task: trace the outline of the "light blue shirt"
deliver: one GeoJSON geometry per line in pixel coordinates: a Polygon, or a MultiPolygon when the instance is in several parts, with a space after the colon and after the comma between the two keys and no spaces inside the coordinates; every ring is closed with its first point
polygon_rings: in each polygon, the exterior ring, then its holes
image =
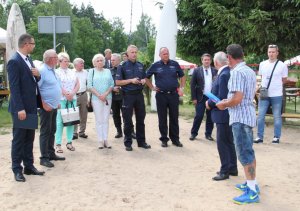
{"type": "Polygon", "coordinates": [[[41,76],[40,82],[39,80],[38,84],[41,96],[43,101],[49,105],[52,109],[56,109],[58,106],[60,102],[61,94],[61,89],[59,83],[57,79],[54,71],[52,68],[45,64],[44,64],[40,67],[39,71],[41,76]]]}
{"type": "Polygon", "coordinates": [[[243,62],[241,62],[235,66],[235,68],[231,70],[231,76],[228,83],[228,99],[232,98],[235,92],[243,92],[243,98],[241,103],[233,107],[228,108],[230,117],[230,121],[229,124],[231,125],[236,122],[242,123],[251,127],[256,127],[256,116],[255,107],[253,102],[255,94],[256,82],[256,76],[254,71],[243,62]]]}
{"type": "MultiPolygon", "coordinates": [[[[110,87],[113,88],[114,86],[114,81],[112,77],[111,72],[109,69],[104,69],[100,71],[95,69],[90,69],[88,75],[88,83],[87,88],[89,89],[93,87],[94,88],[95,88],[98,93],[102,94],[107,91],[110,87]],[[93,73],[94,71],[94,75],[93,77],[93,73]]],[[[107,97],[107,99],[111,99],[112,97],[111,91],[107,97]]],[[[96,100],[95,99],[99,100],[96,96],[92,95],[92,100],[96,100]]]]}

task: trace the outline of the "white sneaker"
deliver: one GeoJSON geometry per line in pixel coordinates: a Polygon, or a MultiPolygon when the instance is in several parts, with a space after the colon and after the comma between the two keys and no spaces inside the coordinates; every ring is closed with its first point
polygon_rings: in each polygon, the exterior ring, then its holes
{"type": "Polygon", "coordinates": [[[253,142],[256,143],[263,143],[263,140],[257,137],[256,140],[255,138],[253,142]]]}
{"type": "Polygon", "coordinates": [[[275,144],[279,144],[279,138],[275,137],[274,136],[272,143],[275,144]]]}

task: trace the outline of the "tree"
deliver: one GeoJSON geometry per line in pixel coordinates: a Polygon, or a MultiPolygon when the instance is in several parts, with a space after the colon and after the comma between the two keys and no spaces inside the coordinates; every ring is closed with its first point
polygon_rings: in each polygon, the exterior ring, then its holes
{"type": "Polygon", "coordinates": [[[3,6],[1,4],[0,6],[0,27],[5,29],[6,31],[7,16],[6,12],[3,6]]]}
{"type": "Polygon", "coordinates": [[[205,52],[213,53],[220,50],[224,50],[228,44],[234,43],[238,43],[242,45],[246,53],[249,52],[259,55],[265,54],[267,45],[271,43],[276,43],[281,50],[281,55],[286,56],[290,56],[299,50],[300,44],[297,34],[300,29],[299,21],[300,21],[299,11],[300,5],[300,0],[285,1],[279,0],[272,1],[266,0],[250,1],[236,0],[232,1],[206,0],[178,0],[178,6],[177,10],[178,14],[179,22],[182,27],[178,35],[178,44],[180,52],[186,55],[191,55],[198,56],[205,52]]]}
{"type": "Polygon", "coordinates": [[[156,34],[156,30],[154,24],[151,23],[152,18],[148,16],[143,14],[141,17],[141,18],[138,25],[137,26],[137,30],[133,32],[130,38],[130,42],[135,45],[142,49],[146,49],[146,48],[148,44],[151,39],[155,38],[156,34]]]}
{"type": "Polygon", "coordinates": [[[111,41],[110,39],[111,43],[110,49],[114,52],[121,52],[126,50],[127,44],[127,36],[124,32],[124,27],[122,22],[120,18],[114,18],[112,24],[112,30],[110,35],[111,41]]]}

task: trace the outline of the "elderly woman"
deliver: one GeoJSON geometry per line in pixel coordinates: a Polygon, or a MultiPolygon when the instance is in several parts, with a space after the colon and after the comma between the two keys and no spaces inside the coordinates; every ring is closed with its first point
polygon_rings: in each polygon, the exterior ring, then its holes
{"type": "MultiPolygon", "coordinates": [[[[58,54],[58,58],[59,66],[60,66],[56,71],[56,77],[60,84],[62,92],[62,96],[60,101],[60,105],[61,109],[67,108],[66,107],[66,103],[69,102],[73,102],[73,105],[76,106],[76,94],[79,88],[80,88],[80,84],[78,79],[75,74],[75,71],[72,70],[68,68],[70,59],[68,54],[64,52],[58,54]]],[[[56,149],[58,153],[63,153],[63,151],[61,147],[63,130],[63,123],[61,114],[60,109],[59,109],[57,113],[57,118],[56,125],[57,127],[55,137],[56,145],[56,149]]],[[[73,133],[74,131],[74,127],[73,125],[71,126],[66,126],[66,130],[67,142],[66,147],[71,151],[75,151],[75,149],[72,144],[73,133]]],[[[68,103],[68,107],[71,107],[71,103],[68,103]]]]}
{"type": "Polygon", "coordinates": [[[108,138],[109,118],[111,106],[112,96],[111,92],[114,86],[114,82],[110,70],[103,68],[105,63],[105,57],[101,54],[96,54],[92,60],[94,67],[93,69],[89,70],[88,79],[88,83],[87,87],[92,94],[92,103],[94,111],[96,128],[99,145],[99,149],[103,149],[105,147],[110,149],[111,147],[108,142],[108,138]]]}

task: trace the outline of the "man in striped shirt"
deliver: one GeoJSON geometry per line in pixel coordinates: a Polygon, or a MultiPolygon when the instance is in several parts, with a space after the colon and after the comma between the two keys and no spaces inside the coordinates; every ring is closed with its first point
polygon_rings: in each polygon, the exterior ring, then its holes
{"type": "Polygon", "coordinates": [[[253,129],[256,125],[256,115],[253,101],[255,94],[256,80],[256,76],[253,70],[247,66],[243,59],[244,56],[242,47],[238,44],[232,44],[227,47],[228,62],[231,69],[231,76],[228,85],[228,98],[215,105],[221,110],[228,108],[230,119],[230,124],[232,128],[237,156],[243,166],[247,182],[243,184],[237,184],[236,188],[245,192],[240,196],[236,197],[232,200],[238,204],[245,204],[259,202],[259,188],[256,181],[256,164],[255,153],[253,149],[253,129]]]}

